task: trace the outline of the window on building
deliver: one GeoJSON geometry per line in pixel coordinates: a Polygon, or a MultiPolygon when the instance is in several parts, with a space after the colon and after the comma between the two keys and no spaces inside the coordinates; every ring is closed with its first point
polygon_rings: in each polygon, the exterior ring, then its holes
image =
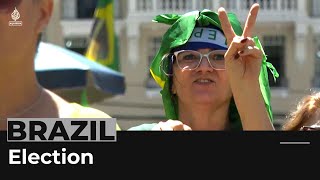
{"type": "MultiPolygon", "coordinates": [[[[89,19],[93,17],[94,13],[97,3],[98,0],[66,0],[61,2],[62,15],[62,19],[73,19],[77,18],[84,19],[89,19]]],[[[122,17],[122,12],[123,10],[121,6],[121,2],[118,1],[120,0],[115,0],[113,1],[114,9],[114,15],[116,19],[120,19],[124,17],[122,17]]]]}
{"type": "Polygon", "coordinates": [[[88,40],[85,38],[66,38],[65,41],[65,47],[71,50],[81,54],[84,55],[87,47],[88,40]]]}
{"type": "Polygon", "coordinates": [[[148,44],[149,49],[148,54],[148,67],[147,65],[148,71],[148,76],[146,84],[147,89],[148,88],[159,88],[159,85],[156,83],[151,74],[149,71],[149,68],[153,59],[155,56],[161,45],[161,37],[154,37],[149,40],[149,46],[148,44]]]}
{"type": "Polygon", "coordinates": [[[98,0],[78,0],[77,3],[77,17],[81,19],[92,18],[94,15],[94,13],[97,3],[98,0]]]}
{"type": "Polygon", "coordinates": [[[311,7],[310,5],[311,11],[311,13],[313,17],[320,17],[320,1],[318,0],[312,0],[311,3],[311,7]]]}
{"type": "Polygon", "coordinates": [[[273,76],[269,70],[268,71],[269,83],[271,87],[285,87],[287,86],[287,82],[285,74],[285,37],[283,36],[264,36],[263,39],[263,44],[264,50],[267,56],[267,61],[273,64],[279,74],[279,78],[276,79],[276,82],[274,82],[273,76]]]}

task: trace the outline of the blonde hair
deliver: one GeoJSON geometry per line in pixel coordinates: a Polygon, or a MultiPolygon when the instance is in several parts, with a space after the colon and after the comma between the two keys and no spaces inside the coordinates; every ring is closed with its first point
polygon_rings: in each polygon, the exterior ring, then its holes
{"type": "Polygon", "coordinates": [[[283,125],[282,130],[289,131],[295,131],[300,130],[301,127],[318,113],[320,113],[320,92],[318,92],[304,97],[298,104],[296,109],[292,112],[290,114],[285,124],[283,125]]]}

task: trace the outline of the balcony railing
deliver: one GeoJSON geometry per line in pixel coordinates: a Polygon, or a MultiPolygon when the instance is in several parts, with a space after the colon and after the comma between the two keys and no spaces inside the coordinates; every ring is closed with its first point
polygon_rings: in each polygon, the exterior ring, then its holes
{"type": "Polygon", "coordinates": [[[185,12],[197,9],[209,8],[213,8],[214,1],[210,0],[133,0],[130,5],[136,6],[132,8],[133,11],[137,13],[156,12],[185,12]]]}
{"type": "Polygon", "coordinates": [[[297,15],[302,16],[306,14],[306,1],[290,0],[129,0],[129,16],[135,17],[140,16],[143,20],[143,16],[153,16],[158,14],[167,13],[176,13],[181,14],[190,11],[195,10],[208,9],[217,10],[220,6],[225,7],[226,11],[231,11],[237,14],[241,17],[245,18],[251,5],[256,2],[260,4],[260,10],[259,14],[262,19],[266,19],[270,18],[275,19],[274,17],[281,21],[294,19],[297,15]]]}
{"type": "Polygon", "coordinates": [[[256,2],[259,3],[261,12],[262,11],[283,11],[288,12],[296,11],[297,9],[297,0],[223,0],[221,4],[222,5],[224,5],[227,9],[240,11],[243,10],[248,10],[251,6],[252,4],[256,2]]]}

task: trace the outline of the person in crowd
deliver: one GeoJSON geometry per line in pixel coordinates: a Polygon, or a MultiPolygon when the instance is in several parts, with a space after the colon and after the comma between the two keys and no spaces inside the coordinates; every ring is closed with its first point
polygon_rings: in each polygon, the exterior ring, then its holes
{"type": "Polygon", "coordinates": [[[314,92],[309,95],[304,96],[298,103],[296,107],[289,115],[285,121],[284,125],[282,126],[282,130],[285,131],[311,131],[320,130],[320,92],[314,92]]]}
{"type": "Polygon", "coordinates": [[[270,89],[268,81],[267,66],[271,67],[274,78],[278,77],[276,70],[267,60],[258,37],[252,35],[260,4],[254,3],[251,8],[243,30],[238,19],[234,13],[227,13],[223,7],[219,8],[218,13],[205,9],[201,11],[193,11],[182,15],[174,14],[163,14],[155,17],[155,22],[171,25],[163,36],[161,46],[151,64],[150,71],[154,79],[162,88],[161,92],[167,120],[158,123],[144,124],[129,128],[128,130],[274,130],[272,110],[270,102],[270,89]]]}
{"type": "MultiPolygon", "coordinates": [[[[84,107],[76,103],[66,101],[51,91],[41,86],[38,82],[34,68],[34,59],[36,52],[38,42],[38,38],[49,22],[53,9],[53,0],[4,0],[0,2],[0,27],[1,31],[0,36],[0,82],[1,86],[0,93],[0,130],[6,130],[7,122],[7,118],[111,118],[108,114],[96,109],[88,107],[84,107]],[[12,20],[12,14],[15,9],[19,12],[20,21],[24,23],[20,26],[9,26],[8,22],[12,20]]],[[[119,126],[117,124],[117,130],[120,130],[119,126]]]]}

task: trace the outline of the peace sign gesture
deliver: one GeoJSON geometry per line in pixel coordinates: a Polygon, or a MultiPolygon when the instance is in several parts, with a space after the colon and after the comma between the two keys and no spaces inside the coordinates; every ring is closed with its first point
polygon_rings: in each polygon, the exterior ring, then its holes
{"type": "Polygon", "coordinates": [[[236,35],[231,25],[226,12],[224,8],[219,8],[218,12],[221,25],[223,31],[227,40],[228,45],[228,49],[225,55],[225,64],[231,87],[233,86],[244,85],[248,83],[258,82],[259,75],[262,61],[262,51],[257,48],[251,36],[259,9],[259,4],[255,3],[252,6],[247,17],[242,36],[236,35]]]}
{"type": "Polygon", "coordinates": [[[230,85],[237,108],[241,118],[242,125],[244,130],[248,129],[273,130],[274,128],[270,120],[267,112],[265,108],[264,100],[260,89],[259,76],[263,57],[263,53],[259,48],[255,46],[255,43],[251,37],[259,9],[259,4],[253,4],[248,14],[243,33],[241,36],[236,35],[228,19],[227,14],[224,8],[219,8],[218,13],[222,29],[226,37],[228,45],[228,49],[225,55],[225,66],[230,85]]]}

